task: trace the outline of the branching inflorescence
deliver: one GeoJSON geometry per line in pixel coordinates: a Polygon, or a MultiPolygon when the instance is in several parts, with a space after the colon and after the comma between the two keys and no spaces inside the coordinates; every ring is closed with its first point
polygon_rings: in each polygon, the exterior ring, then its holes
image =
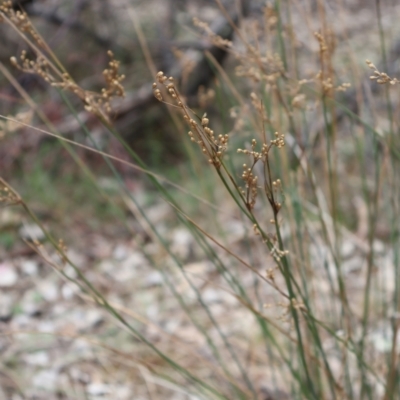
{"type": "MultiPolygon", "coordinates": [[[[209,126],[209,120],[205,113],[202,118],[197,117],[191,109],[187,107],[182,97],[179,93],[172,77],[168,77],[161,71],[157,73],[156,80],[153,84],[153,92],[155,97],[162,102],[171,103],[165,100],[162,91],[166,92],[167,96],[172,99],[172,103],[182,110],[184,119],[188,122],[190,129],[188,132],[191,141],[197,143],[201,150],[208,158],[209,163],[219,170],[222,165],[222,158],[227,149],[229,138],[227,134],[216,136],[214,132],[209,126]]],[[[263,143],[261,150],[256,151],[257,142],[256,139],[252,139],[251,150],[238,149],[238,153],[242,153],[252,157],[252,165],[243,164],[243,169],[242,178],[245,183],[245,189],[237,187],[245,203],[247,210],[251,212],[254,208],[259,188],[258,177],[255,173],[255,166],[260,160],[264,165],[264,190],[276,216],[281,208],[282,204],[277,200],[277,192],[281,190],[281,181],[272,179],[269,161],[269,153],[272,147],[280,149],[285,146],[284,135],[276,132],[275,138],[268,143],[263,143]]]]}
{"type": "Polygon", "coordinates": [[[397,78],[391,78],[388,74],[384,72],[380,72],[377,68],[370,60],[366,60],[366,65],[367,63],[368,67],[374,71],[374,73],[370,78],[371,80],[375,80],[379,84],[384,84],[389,83],[392,85],[399,84],[400,82],[397,78]]]}
{"type": "Polygon", "coordinates": [[[25,12],[13,9],[11,1],[5,1],[0,6],[0,22],[7,23],[22,35],[34,54],[34,58],[29,58],[26,50],[23,50],[19,58],[14,56],[9,60],[13,66],[26,73],[38,75],[52,86],[71,92],[78,96],[84,102],[86,111],[93,113],[108,123],[111,110],[111,100],[116,97],[123,97],[125,94],[122,82],[126,77],[118,72],[120,64],[115,58],[111,50],[107,53],[110,58],[108,66],[103,72],[106,84],[106,87],[102,89],[100,93],[91,92],[80,87],[64,69],[34,27],[25,12]]]}
{"type": "Polygon", "coordinates": [[[228,134],[215,136],[214,132],[209,126],[209,120],[205,113],[201,119],[196,116],[191,109],[187,107],[183,99],[176,88],[173,78],[165,76],[163,72],[157,72],[156,80],[153,84],[153,92],[155,97],[160,101],[164,102],[164,97],[158,85],[159,84],[163,85],[168,96],[175,102],[177,107],[181,109],[183,113],[183,117],[188,123],[190,127],[188,134],[191,140],[192,141],[198,144],[202,151],[208,158],[209,163],[213,165],[217,168],[221,168],[221,160],[225,151],[226,151],[229,139],[228,134]]]}
{"type": "Polygon", "coordinates": [[[246,200],[246,205],[250,212],[254,208],[258,191],[258,178],[254,173],[255,166],[260,160],[264,165],[264,189],[268,200],[273,210],[275,215],[277,215],[282,206],[280,202],[277,201],[277,191],[281,189],[281,183],[280,178],[273,182],[271,175],[269,160],[269,153],[272,147],[283,148],[285,145],[284,135],[277,132],[275,134],[275,139],[271,140],[270,143],[263,143],[260,151],[256,151],[257,142],[256,139],[252,139],[251,150],[239,149],[236,152],[250,155],[252,159],[252,163],[250,167],[246,164],[243,164],[243,169],[242,178],[245,183],[246,190],[242,190],[242,194],[246,200]]]}
{"type": "Polygon", "coordinates": [[[41,54],[38,55],[34,61],[27,58],[26,51],[22,51],[19,62],[16,57],[11,57],[11,62],[13,66],[24,72],[38,75],[53,86],[74,93],[84,102],[86,111],[93,113],[108,122],[111,109],[111,100],[115,97],[122,97],[125,95],[123,87],[121,83],[126,76],[119,74],[119,62],[115,60],[112,51],[107,51],[110,58],[109,67],[102,72],[106,82],[106,87],[102,89],[100,93],[91,92],[82,88],[76,83],[73,80],[68,73],[57,70],[48,59],[41,54]]]}

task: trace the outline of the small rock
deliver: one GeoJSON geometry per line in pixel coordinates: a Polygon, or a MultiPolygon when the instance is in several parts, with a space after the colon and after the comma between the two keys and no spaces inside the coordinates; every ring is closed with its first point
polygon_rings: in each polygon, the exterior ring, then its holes
{"type": "Polygon", "coordinates": [[[27,291],[26,291],[23,296],[20,304],[23,312],[28,315],[32,315],[37,314],[40,310],[43,303],[41,296],[39,294],[36,289],[32,289],[27,291]]]}
{"type": "Polygon", "coordinates": [[[11,263],[5,262],[0,264],[0,287],[11,287],[15,285],[18,280],[18,276],[17,272],[15,268],[11,263]]]}
{"type": "Polygon", "coordinates": [[[135,269],[139,267],[148,266],[148,262],[144,255],[138,252],[134,252],[127,257],[122,264],[123,267],[127,267],[131,269],[135,269]]]}
{"type": "Polygon", "coordinates": [[[376,239],[376,240],[373,241],[373,248],[375,253],[384,254],[386,250],[384,243],[381,241],[376,239]]]}
{"type": "Polygon", "coordinates": [[[20,261],[20,267],[23,273],[30,276],[36,276],[38,273],[38,268],[39,270],[38,263],[39,262],[32,260],[28,259],[24,259],[20,261]]]}
{"type": "Polygon", "coordinates": [[[346,259],[347,258],[349,258],[353,253],[355,249],[355,245],[349,240],[347,240],[343,242],[341,248],[341,256],[346,259]]]}
{"type": "Polygon", "coordinates": [[[86,322],[88,326],[92,327],[97,325],[101,322],[103,321],[104,317],[103,312],[99,310],[93,309],[91,309],[87,311],[86,316],[86,322]]]}
{"type": "Polygon", "coordinates": [[[39,351],[34,353],[25,355],[24,358],[25,362],[31,365],[40,366],[48,366],[50,361],[49,355],[47,352],[43,351],[39,351]]]}
{"type": "Polygon", "coordinates": [[[187,230],[182,228],[177,228],[172,234],[172,239],[171,250],[179,257],[185,259],[189,257],[193,243],[193,238],[191,234],[187,230]]]}
{"type": "MultiPolygon", "coordinates": [[[[20,315],[15,315],[11,322],[11,329],[18,331],[19,330],[23,330],[27,328],[31,325],[31,319],[27,315],[19,314],[20,315]]],[[[21,335],[25,337],[26,334],[22,333],[21,335]]]]}
{"type": "Polygon", "coordinates": [[[162,284],[163,282],[163,277],[161,273],[157,271],[151,271],[146,277],[144,282],[144,286],[146,287],[157,286],[162,284]]]}
{"type": "Polygon", "coordinates": [[[76,294],[80,292],[80,290],[79,286],[70,282],[69,282],[67,283],[66,283],[62,286],[61,291],[62,297],[66,300],[71,300],[75,295],[76,294]]]}
{"type": "Polygon", "coordinates": [[[71,279],[76,279],[78,274],[77,273],[75,269],[70,265],[68,263],[63,270],[63,272],[71,279]]]}
{"type": "Polygon", "coordinates": [[[7,293],[1,293],[0,291],[0,321],[7,321],[11,318],[13,311],[14,300],[12,295],[7,293]]]}
{"type": "MultiPolygon", "coordinates": [[[[388,320],[383,320],[378,323],[375,329],[370,332],[368,336],[368,339],[377,351],[383,353],[388,353],[392,351],[393,345],[393,332],[391,324],[388,320]]],[[[397,340],[395,352],[400,356],[400,343],[397,340]]]]}
{"type": "Polygon", "coordinates": [[[120,400],[129,400],[133,398],[133,393],[131,389],[129,387],[125,386],[120,386],[116,387],[114,385],[114,387],[115,398],[118,398],[120,400]]]}
{"type": "Polygon", "coordinates": [[[16,212],[12,211],[11,207],[5,207],[0,210],[0,226],[1,228],[12,227],[19,224],[20,218],[16,212]]]}
{"type": "Polygon", "coordinates": [[[135,252],[130,255],[116,267],[115,267],[113,272],[113,276],[117,281],[122,282],[126,282],[133,279],[137,276],[137,269],[140,267],[148,266],[148,262],[142,254],[138,252],[135,252]]]}
{"type": "Polygon", "coordinates": [[[208,303],[213,303],[221,301],[221,297],[220,292],[212,288],[207,288],[207,289],[203,291],[202,296],[201,296],[204,302],[210,304],[208,303]]]}
{"type": "Polygon", "coordinates": [[[88,395],[95,396],[103,396],[111,393],[111,386],[103,383],[90,383],[86,388],[86,392],[88,395]]]}
{"type": "Polygon", "coordinates": [[[44,299],[49,302],[54,302],[58,297],[58,286],[53,282],[46,280],[48,281],[43,281],[38,284],[37,287],[40,294],[43,298],[44,299]]]}
{"type": "Polygon", "coordinates": [[[43,332],[49,333],[53,333],[57,330],[53,321],[39,321],[37,327],[38,331],[43,332]]]}
{"type": "Polygon", "coordinates": [[[191,272],[189,273],[193,274],[203,275],[213,270],[214,266],[211,262],[206,260],[207,261],[201,261],[185,264],[185,270],[191,272]]]}
{"type": "Polygon", "coordinates": [[[103,321],[104,316],[102,310],[93,309],[83,311],[85,310],[78,310],[74,311],[70,318],[70,322],[74,324],[79,331],[84,331],[89,329],[97,325],[103,321]]]}
{"type": "Polygon", "coordinates": [[[54,391],[56,389],[57,385],[57,379],[58,375],[56,371],[54,370],[42,370],[33,377],[32,382],[35,387],[43,389],[50,391],[54,391]]]}
{"type": "Polygon", "coordinates": [[[112,255],[113,258],[118,261],[121,261],[128,257],[129,253],[129,250],[127,246],[123,244],[118,244],[114,249],[112,255]]]}
{"type": "Polygon", "coordinates": [[[26,240],[35,241],[35,240],[40,241],[45,238],[45,236],[43,232],[39,226],[35,224],[24,224],[19,230],[19,234],[21,238],[26,240]]]}

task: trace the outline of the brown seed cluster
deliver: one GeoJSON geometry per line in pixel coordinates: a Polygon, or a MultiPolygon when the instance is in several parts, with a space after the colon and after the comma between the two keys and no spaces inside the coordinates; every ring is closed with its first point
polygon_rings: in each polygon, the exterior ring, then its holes
{"type": "Polygon", "coordinates": [[[258,178],[254,172],[255,167],[258,161],[261,161],[267,168],[267,175],[264,180],[264,188],[268,199],[271,205],[277,213],[281,207],[281,203],[277,202],[276,199],[278,190],[281,190],[281,184],[280,180],[272,181],[269,172],[269,152],[273,146],[279,149],[283,148],[285,145],[284,135],[277,132],[275,134],[275,139],[271,140],[270,143],[263,143],[260,151],[256,151],[257,143],[256,139],[253,139],[251,145],[251,150],[243,149],[238,149],[237,152],[252,156],[252,165],[243,164],[243,169],[242,178],[245,183],[245,189],[240,190],[245,199],[247,208],[251,211],[255,205],[258,192],[258,178]]]}
{"type": "Polygon", "coordinates": [[[329,94],[333,92],[333,91],[340,92],[345,92],[348,88],[352,87],[350,83],[343,83],[335,87],[333,83],[332,78],[329,77],[325,79],[324,80],[322,71],[320,71],[314,76],[316,77],[312,80],[307,81],[309,82],[313,82],[311,81],[319,82],[321,86],[322,93],[325,94],[329,94]]]}
{"type": "MultiPolygon", "coordinates": [[[[188,134],[191,140],[199,146],[201,150],[208,158],[209,163],[218,169],[223,166],[222,161],[224,153],[227,149],[229,139],[229,135],[216,135],[210,126],[210,121],[206,114],[200,118],[195,115],[191,109],[187,107],[175,84],[174,79],[165,75],[162,71],[156,73],[156,78],[152,85],[154,96],[160,101],[173,106],[181,110],[184,120],[186,120],[190,127],[188,134]]],[[[257,140],[253,139],[251,145],[251,150],[243,149],[238,149],[238,153],[243,153],[250,156],[253,159],[251,165],[243,164],[242,178],[245,183],[245,187],[241,188],[236,185],[247,209],[252,212],[255,206],[260,186],[259,180],[255,168],[256,164],[261,161],[264,165],[263,170],[264,174],[263,181],[265,193],[274,211],[274,223],[278,213],[282,206],[281,202],[277,200],[282,193],[282,188],[280,180],[272,180],[269,162],[269,152],[273,146],[281,150],[285,145],[285,136],[276,132],[274,138],[268,142],[261,145],[261,149],[257,150],[257,140]]],[[[262,103],[254,93],[252,99],[254,105],[263,112],[262,103]]],[[[263,234],[256,223],[253,227],[255,235],[263,234]]],[[[277,262],[281,255],[279,252],[274,252],[273,257],[277,262]]]]}
{"type": "Polygon", "coordinates": [[[280,149],[285,146],[285,139],[284,134],[280,134],[277,132],[275,132],[275,139],[271,140],[269,144],[264,142],[262,145],[261,151],[256,151],[257,141],[253,138],[251,146],[252,150],[242,149],[238,149],[237,152],[240,153],[251,155],[254,161],[263,160],[265,161],[268,157],[268,154],[271,148],[274,146],[280,149]]]}
{"type": "Polygon", "coordinates": [[[379,84],[384,84],[389,83],[393,85],[400,83],[400,81],[396,78],[391,78],[387,73],[381,72],[377,69],[377,68],[370,60],[366,60],[366,65],[367,63],[368,67],[374,71],[373,75],[369,77],[371,80],[375,80],[379,84]]]}
{"type": "Polygon", "coordinates": [[[271,256],[273,257],[275,261],[279,263],[283,257],[284,257],[289,254],[289,251],[287,250],[280,250],[278,247],[274,246],[271,251],[271,256]]]}
{"type": "Polygon", "coordinates": [[[4,22],[6,21],[20,31],[31,36],[35,43],[40,47],[44,47],[45,45],[44,41],[33,26],[30,20],[27,15],[24,11],[18,10],[14,11],[12,1],[3,1],[0,5],[0,22],[4,22]]]}
{"type": "Polygon", "coordinates": [[[164,100],[163,91],[172,101],[168,104],[176,105],[183,113],[183,118],[186,120],[190,127],[188,134],[191,141],[195,142],[199,146],[201,150],[208,158],[209,163],[213,165],[217,168],[221,167],[222,158],[227,149],[229,138],[227,134],[216,136],[214,132],[209,126],[209,120],[206,114],[204,114],[200,121],[198,119],[190,108],[187,107],[182,97],[179,93],[175,85],[173,77],[168,77],[161,71],[156,74],[156,82],[152,84],[154,96],[160,101],[168,103],[168,101],[164,100]]]}
{"type": "MultiPolygon", "coordinates": [[[[38,55],[35,60],[30,60],[27,56],[27,51],[23,50],[20,56],[20,60],[13,56],[10,59],[11,64],[16,68],[24,72],[34,74],[39,76],[47,82],[51,84],[55,83],[56,79],[52,71],[52,66],[49,62],[47,58],[42,55],[38,55]]],[[[63,77],[66,80],[70,79],[65,73],[63,77]]]]}
{"type": "Polygon", "coordinates": [[[246,204],[249,210],[253,209],[255,205],[258,192],[258,188],[257,184],[258,178],[253,172],[255,164],[255,161],[252,166],[248,168],[247,164],[243,164],[243,169],[242,178],[245,184],[246,191],[242,189],[242,194],[246,199],[246,204]]]}
{"type": "Polygon", "coordinates": [[[266,272],[266,278],[271,281],[273,282],[275,281],[275,277],[276,271],[278,268],[276,265],[274,268],[269,268],[266,272]]]}
{"type": "Polygon", "coordinates": [[[348,83],[343,83],[337,86],[336,87],[334,81],[329,70],[327,69],[327,65],[331,64],[331,59],[335,49],[336,45],[336,40],[333,32],[328,29],[325,33],[325,36],[318,32],[314,32],[314,36],[317,40],[319,45],[320,59],[321,66],[322,70],[319,71],[315,76],[315,78],[310,80],[310,82],[314,81],[316,83],[320,85],[321,90],[323,94],[329,96],[333,95],[333,92],[343,92],[347,90],[351,85],[348,83]]]}
{"type": "Polygon", "coordinates": [[[7,23],[11,26],[20,34],[24,34],[23,36],[26,42],[30,47],[34,55],[33,59],[28,58],[27,51],[23,50],[19,58],[14,56],[10,58],[11,64],[22,71],[37,75],[53,86],[65,90],[70,91],[77,95],[84,102],[86,110],[97,115],[105,121],[109,122],[109,115],[111,111],[111,100],[116,97],[123,97],[125,93],[121,82],[122,82],[126,76],[119,74],[119,69],[120,63],[114,59],[114,55],[111,51],[107,52],[110,59],[108,66],[103,72],[106,84],[100,94],[85,90],[75,83],[68,73],[61,69],[57,60],[52,62],[52,55],[51,51],[33,26],[29,18],[25,12],[13,9],[12,1],[3,1],[0,7],[0,22],[7,23]]]}
{"type": "Polygon", "coordinates": [[[107,87],[102,89],[102,97],[105,99],[110,99],[113,97],[125,97],[125,92],[121,82],[125,79],[125,75],[119,73],[120,62],[115,59],[113,53],[109,50],[107,53],[110,58],[109,64],[109,68],[107,68],[103,71],[103,75],[107,85],[107,87]]]}
{"type": "Polygon", "coordinates": [[[27,73],[38,75],[53,86],[76,94],[84,103],[87,111],[95,114],[106,121],[110,121],[108,116],[111,112],[111,102],[114,97],[123,97],[125,93],[121,82],[125,79],[125,76],[119,74],[119,67],[120,63],[114,59],[114,54],[110,51],[107,53],[110,58],[108,68],[103,71],[103,75],[106,83],[106,87],[102,89],[100,94],[88,91],[82,88],[76,83],[73,80],[68,73],[61,71],[42,54],[38,54],[35,60],[28,59],[26,51],[22,51],[19,62],[16,57],[11,57],[10,61],[13,66],[27,73]]]}
{"type": "Polygon", "coordinates": [[[323,35],[318,32],[314,32],[314,35],[317,40],[318,41],[321,53],[323,53],[327,51],[328,49],[327,45],[323,36],[323,35]]]}

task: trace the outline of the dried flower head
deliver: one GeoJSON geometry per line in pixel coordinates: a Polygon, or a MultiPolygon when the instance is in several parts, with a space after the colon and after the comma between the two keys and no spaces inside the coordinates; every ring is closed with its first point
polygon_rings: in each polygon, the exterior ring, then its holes
{"type": "Polygon", "coordinates": [[[251,150],[238,148],[237,152],[249,155],[252,159],[252,163],[250,167],[243,163],[243,169],[242,178],[245,183],[245,189],[247,190],[242,189],[241,192],[245,200],[246,206],[250,212],[255,206],[258,190],[258,185],[257,187],[258,177],[254,174],[255,166],[260,161],[265,165],[264,171],[265,175],[263,180],[264,182],[264,189],[268,199],[276,214],[280,211],[281,205],[276,199],[276,193],[282,189],[280,180],[273,181],[270,174],[269,153],[272,147],[283,148],[285,145],[284,135],[277,132],[275,132],[275,139],[271,140],[270,143],[263,143],[260,150],[256,151],[257,143],[256,139],[252,139],[251,146],[251,150]]]}
{"type": "Polygon", "coordinates": [[[28,16],[24,11],[20,10],[14,10],[12,1],[3,1],[0,6],[0,22],[5,22],[12,26],[17,30],[31,37],[33,41],[41,48],[46,48],[45,43],[40,35],[36,30],[32,24],[28,16]]]}
{"type": "Polygon", "coordinates": [[[102,89],[100,94],[85,90],[75,83],[68,73],[61,71],[42,54],[37,54],[36,59],[28,59],[26,51],[22,51],[19,62],[16,57],[11,57],[10,61],[13,66],[24,72],[34,74],[41,77],[52,86],[72,92],[80,98],[84,103],[87,111],[95,114],[106,121],[109,121],[109,115],[111,111],[111,102],[113,98],[126,96],[121,82],[125,79],[124,75],[119,74],[119,67],[120,63],[114,59],[114,54],[110,51],[107,53],[110,58],[108,68],[103,71],[103,75],[106,83],[106,87],[102,89]]]}
{"type": "Polygon", "coordinates": [[[154,82],[152,86],[154,96],[160,101],[164,101],[168,104],[168,99],[171,99],[169,104],[175,105],[183,112],[183,117],[188,123],[190,127],[188,134],[191,141],[196,143],[208,158],[209,163],[213,165],[218,169],[221,165],[221,161],[223,156],[227,149],[229,138],[227,134],[216,136],[214,132],[209,126],[210,121],[205,113],[200,120],[186,104],[176,87],[172,77],[166,77],[162,71],[159,71],[156,76],[156,82],[154,82]],[[167,100],[164,100],[163,92],[165,95],[167,100]]]}
{"type": "Polygon", "coordinates": [[[379,84],[384,84],[389,83],[393,85],[400,83],[400,81],[396,78],[391,78],[387,73],[381,72],[377,69],[377,68],[370,60],[366,60],[366,65],[367,63],[368,67],[374,71],[373,75],[369,77],[371,80],[375,80],[379,84]]]}
{"type": "Polygon", "coordinates": [[[327,45],[323,36],[323,35],[318,32],[314,32],[314,36],[317,40],[318,41],[321,53],[326,52],[328,49],[327,45]]]}

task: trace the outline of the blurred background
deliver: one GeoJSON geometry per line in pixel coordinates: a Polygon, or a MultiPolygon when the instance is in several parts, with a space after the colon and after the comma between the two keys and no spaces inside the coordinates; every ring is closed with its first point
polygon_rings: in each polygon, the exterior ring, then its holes
{"type": "MultiPolygon", "coordinates": [[[[316,283],[312,296],[324,317],[336,306],[337,296],[335,260],[341,265],[355,311],[350,321],[361,331],[366,265],[377,289],[367,360],[377,372],[391,352],[387,310],[395,312],[393,298],[398,289],[398,255],[394,245],[399,240],[398,211],[399,176],[382,168],[396,165],[399,142],[399,105],[398,86],[385,87],[368,78],[374,73],[364,62],[370,58],[378,70],[400,80],[400,6],[396,0],[298,0],[294,1],[234,0],[12,0],[12,9],[25,11],[31,22],[73,80],[87,92],[100,92],[105,85],[103,72],[110,60],[109,50],[119,62],[126,96],[113,99],[109,126],[87,110],[83,97],[50,85],[39,75],[13,67],[10,57],[35,59],[35,52],[4,19],[0,25],[0,115],[21,120],[26,126],[0,119],[0,176],[13,187],[56,240],[61,239],[69,257],[80,270],[151,343],[221,390],[221,398],[273,400],[308,398],[295,388],[297,383],[289,361],[294,347],[285,343],[286,359],[270,345],[271,335],[258,319],[265,311],[292,334],[294,329],[282,300],[254,271],[263,276],[277,265],[244,217],[197,147],[190,143],[181,113],[173,106],[160,103],[153,95],[152,85],[159,70],[174,78],[182,96],[200,119],[206,113],[215,132],[231,136],[227,158],[234,180],[240,181],[244,156],[237,157],[237,148],[250,148],[252,138],[278,131],[289,135],[285,155],[276,157],[273,172],[285,182],[286,203],[283,240],[294,256],[294,265],[304,267],[307,279],[299,272],[298,281],[316,283]],[[229,249],[255,267],[251,272],[214,242],[209,247],[184,224],[171,199],[229,249]],[[126,162],[106,161],[101,154],[76,146],[73,155],[63,142],[45,133],[50,127],[63,138],[104,152],[126,162]],[[232,43],[232,47],[217,45],[211,32],[232,43]],[[232,274],[239,283],[227,285],[224,279],[232,274]],[[205,30],[192,21],[194,17],[208,24],[205,30]],[[220,367],[217,349],[229,366],[220,367]],[[321,71],[332,79],[320,83],[321,71]],[[323,32],[324,42],[316,39],[315,32],[323,32]],[[332,100],[326,108],[324,101],[327,92],[332,100]],[[259,63],[253,56],[255,49],[262,56],[259,63]],[[265,77],[257,69],[266,63],[265,77]],[[328,47],[327,55],[321,51],[322,42],[328,47]],[[337,238],[336,247],[330,244],[330,237],[337,238]],[[335,169],[327,168],[332,156],[335,169]],[[326,202],[318,202],[323,192],[326,202]],[[258,109],[263,104],[266,115],[258,109]]],[[[103,310],[97,297],[75,284],[81,276],[63,261],[58,250],[41,255],[36,243],[50,244],[40,225],[19,208],[6,204],[0,208],[0,358],[0,399],[189,399],[212,398],[194,390],[193,380],[173,374],[169,363],[158,357],[103,310]]],[[[358,363],[341,353],[342,347],[329,336],[321,338],[332,363],[332,375],[341,376],[346,362],[346,381],[365,382],[346,392],[349,399],[364,385],[378,397],[386,393],[379,383],[351,375],[358,363]]],[[[255,209],[265,226],[273,215],[265,197],[255,209]]],[[[332,330],[347,329],[347,325],[332,318],[332,330]]]]}

